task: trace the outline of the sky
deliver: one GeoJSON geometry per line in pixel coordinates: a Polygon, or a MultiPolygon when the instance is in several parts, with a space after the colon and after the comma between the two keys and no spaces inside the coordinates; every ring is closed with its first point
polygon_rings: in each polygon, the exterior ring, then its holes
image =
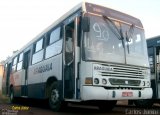
{"type": "MultiPolygon", "coordinates": [[[[83,1],[81,0],[0,0],[0,61],[5,60],[7,57],[12,55],[13,51],[19,50],[21,48],[30,41],[37,35],[50,25],[56,20],[73,7],[79,3],[83,1]]],[[[141,20],[145,30],[145,34],[146,38],[148,38],[160,35],[160,29],[159,31],[160,23],[160,7],[159,9],[160,4],[160,0],[86,0],[86,1],[98,4],[126,13],[138,18],[141,20]]]]}

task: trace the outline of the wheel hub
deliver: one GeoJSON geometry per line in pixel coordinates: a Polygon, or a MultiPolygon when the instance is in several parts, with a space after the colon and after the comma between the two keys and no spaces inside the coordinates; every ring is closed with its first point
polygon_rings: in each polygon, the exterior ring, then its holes
{"type": "Polygon", "coordinates": [[[52,89],[51,95],[51,99],[52,103],[56,103],[58,101],[59,97],[58,91],[55,89],[53,91],[52,89]]]}

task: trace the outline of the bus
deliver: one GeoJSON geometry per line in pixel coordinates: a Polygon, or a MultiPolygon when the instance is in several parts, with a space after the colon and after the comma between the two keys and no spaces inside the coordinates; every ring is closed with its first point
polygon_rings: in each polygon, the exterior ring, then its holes
{"type": "MultiPolygon", "coordinates": [[[[10,99],[13,103],[17,97],[44,99],[48,100],[49,105],[52,110],[57,111],[61,110],[61,108],[69,102],[84,103],[90,104],[98,106],[100,110],[111,110],[115,105],[118,100],[133,100],[148,99],[152,97],[152,90],[150,86],[150,73],[146,42],[144,34],[144,30],[141,22],[139,19],[112,9],[87,2],[84,2],[79,4],[65,14],[50,26],[38,35],[10,58],[5,61],[5,70],[3,78],[3,89],[5,94],[10,96],[10,99]]],[[[137,105],[141,103],[136,102],[137,105]]]]}
{"type": "Polygon", "coordinates": [[[147,43],[148,51],[149,61],[151,73],[151,86],[153,90],[152,103],[152,104],[155,103],[160,103],[160,36],[157,36],[147,39],[147,43]]]}
{"type": "Polygon", "coordinates": [[[4,70],[3,69],[4,67],[2,63],[0,61],[0,94],[2,90],[2,78],[4,70]]]}

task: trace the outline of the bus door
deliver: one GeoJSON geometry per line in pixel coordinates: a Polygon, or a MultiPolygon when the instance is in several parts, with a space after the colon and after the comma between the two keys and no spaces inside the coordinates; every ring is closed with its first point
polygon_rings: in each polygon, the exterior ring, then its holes
{"type": "Polygon", "coordinates": [[[23,60],[24,58],[23,64],[23,68],[25,71],[25,76],[24,74],[25,77],[22,84],[22,96],[28,96],[28,85],[27,87],[28,83],[28,70],[30,59],[30,50],[24,53],[24,57],[23,60]]]}
{"type": "Polygon", "coordinates": [[[156,77],[157,91],[157,98],[160,99],[160,46],[159,46],[155,48],[156,52],[156,65],[155,63],[156,67],[156,77]]]}
{"type": "Polygon", "coordinates": [[[153,99],[155,99],[160,98],[160,47],[149,47],[148,50],[149,60],[151,72],[151,86],[153,90],[153,99]]]}
{"type": "Polygon", "coordinates": [[[77,18],[76,18],[68,24],[64,25],[64,36],[65,40],[64,45],[65,46],[64,49],[64,76],[63,74],[64,86],[63,84],[64,88],[64,98],[69,99],[76,99],[77,87],[77,60],[75,58],[77,54],[75,52],[77,41],[77,18]]]}

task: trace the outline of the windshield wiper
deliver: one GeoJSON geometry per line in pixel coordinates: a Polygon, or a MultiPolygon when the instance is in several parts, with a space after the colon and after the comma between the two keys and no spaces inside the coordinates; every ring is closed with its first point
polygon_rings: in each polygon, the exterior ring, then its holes
{"type": "Polygon", "coordinates": [[[135,25],[133,24],[132,24],[129,29],[130,30],[126,31],[126,38],[127,44],[128,54],[130,50],[129,49],[129,43],[127,42],[131,42],[131,38],[133,38],[135,25]]]}
{"type": "Polygon", "coordinates": [[[115,35],[119,40],[121,40],[123,48],[124,48],[124,52],[125,62],[126,64],[126,50],[125,46],[123,33],[122,30],[121,24],[120,23],[120,28],[117,27],[113,21],[106,16],[103,15],[103,18],[104,20],[108,25],[110,29],[115,35]]]}
{"type": "Polygon", "coordinates": [[[128,42],[132,41],[128,38],[132,38],[134,34],[134,31],[135,25],[132,24],[129,29],[130,30],[126,31],[126,38],[127,42],[128,42]]]}
{"type": "Polygon", "coordinates": [[[119,40],[123,40],[124,39],[121,27],[120,28],[120,29],[116,26],[114,22],[106,16],[103,15],[103,18],[104,20],[108,25],[110,29],[116,36],[119,40]]]}

